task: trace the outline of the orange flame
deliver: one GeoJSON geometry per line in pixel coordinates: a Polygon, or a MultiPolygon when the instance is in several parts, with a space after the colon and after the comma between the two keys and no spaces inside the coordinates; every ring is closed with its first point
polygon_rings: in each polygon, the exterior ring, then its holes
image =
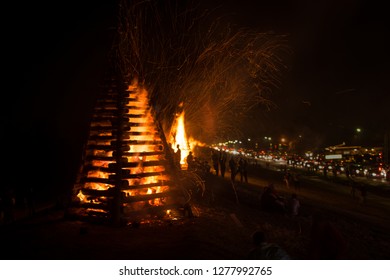
{"type": "Polygon", "coordinates": [[[184,119],[185,113],[183,110],[182,112],[176,119],[171,131],[173,131],[174,139],[174,141],[172,145],[172,147],[176,152],[177,146],[178,144],[181,150],[181,155],[180,164],[185,164],[185,159],[188,155],[190,150],[188,140],[187,142],[187,137],[184,124],[184,119]]]}
{"type": "Polygon", "coordinates": [[[186,132],[185,125],[185,111],[183,110],[176,118],[173,125],[172,126],[170,135],[172,135],[174,139],[171,145],[172,149],[175,151],[177,150],[177,146],[178,144],[181,150],[181,155],[180,164],[185,167],[186,167],[187,163],[186,164],[186,159],[190,151],[192,151],[194,156],[196,156],[194,152],[195,145],[196,146],[202,146],[202,144],[198,141],[192,138],[193,137],[188,137],[186,132]]]}
{"type": "MultiPolygon", "coordinates": [[[[128,87],[129,95],[127,106],[132,108],[128,115],[131,126],[131,133],[126,134],[123,140],[128,141],[128,146],[129,153],[124,153],[125,162],[133,164],[122,167],[124,174],[140,174],[140,176],[134,176],[128,177],[126,186],[121,191],[124,198],[123,209],[125,214],[144,209],[147,206],[158,206],[167,204],[167,196],[170,192],[171,188],[169,184],[170,178],[166,172],[164,162],[166,156],[162,152],[164,147],[158,130],[154,123],[154,119],[149,104],[148,92],[135,81],[128,87]]],[[[175,132],[175,137],[172,148],[180,144],[181,152],[181,164],[186,165],[184,160],[197,142],[187,137],[184,122],[184,110],[177,118],[173,129],[175,132]]],[[[110,169],[110,163],[116,163],[112,160],[108,160],[104,159],[95,159],[90,162],[92,169],[87,172],[87,178],[111,179],[109,178],[116,173],[115,169],[110,169]]],[[[100,212],[99,206],[95,208],[91,205],[105,204],[109,198],[105,196],[98,196],[98,192],[83,192],[80,190],[77,195],[80,202],[89,204],[87,211],[100,212]]],[[[102,140],[90,140],[89,145],[104,146],[90,151],[88,155],[110,158],[114,157],[110,146],[112,141],[102,140]]],[[[109,190],[116,186],[109,180],[91,180],[94,182],[87,182],[83,184],[84,189],[107,191],[106,193],[110,194],[109,190]]],[[[96,136],[111,136],[110,132],[94,132],[96,136]]],[[[101,121],[93,124],[95,126],[109,126],[112,124],[101,121]]],[[[166,210],[166,215],[171,217],[171,210],[166,210]]]]}

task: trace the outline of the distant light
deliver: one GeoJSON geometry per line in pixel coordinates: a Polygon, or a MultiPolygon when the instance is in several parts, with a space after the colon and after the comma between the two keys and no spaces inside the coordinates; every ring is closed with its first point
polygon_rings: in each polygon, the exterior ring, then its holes
{"type": "Polygon", "coordinates": [[[330,155],[325,155],[325,159],[341,159],[342,157],[342,155],[340,154],[332,154],[330,155]]]}
{"type": "Polygon", "coordinates": [[[248,137],[248,141],[251,141],[250,137],[249,139],[248,137]]]}
{"type": "Polygon", "coordinates": [[[362,129],[358,128],[357,127],[356,132],[360,133],[362,131],[360,130],[362,129]]]}

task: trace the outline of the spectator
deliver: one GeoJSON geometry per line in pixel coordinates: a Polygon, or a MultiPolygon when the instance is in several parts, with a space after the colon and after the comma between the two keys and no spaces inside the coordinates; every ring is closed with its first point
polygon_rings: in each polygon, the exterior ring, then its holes
{"type": "Polygon", "coordinates": [[[175,160],[176,164],[180,170],[181,168],[181,151],[180,146],[181,145],[177,144],[177,149],[175,153],[175,160]]]}
{"type": "Polygon", "coordinates": [[[187,165],[187,169],[189,170],[193,170],[194,168],[194,158],[192,152],[193,151],[190,151],[186,159],[187,165]]]}
{"type": "Polygon", "coordinates": [[[300,204],[300,202],[298,198],[296,193],[294,193],[291,195],[290,206],[290,212],[292,216],[293,217],[298,216],[299,212],[300,204]]]}
{"type": "Polygon", "coordinates": [[[243,182],[244,170],[243,171],[244,165],[243,167],[244,163],[243,159],[241,156],[238,161],[237,170],[237,172],[235,173],[240,174],[240,180],[241,184],[243,182]]]}
{"type": "Polygon", "coordinates": [[[216,151],[212,150],[212,155],[211,157],[213,168],[217,177],[219,174],[219,157],[216,151]]]}
{"type": "Polygon", "coordinates": [[[261,209],[267,211],[271,212],[286,213],[286,207],[284,199],[281,197],[275,189],[274,185],[272,183],[265,187],[264,189],[260,199],[260,205],[261,209]]]}
{"type": "Polygon", "coordinates": [[[339,230],[330,220],[325,218],[321,213],[315,213],[312,218],[312,223],[311,238],[309,250],[310,256],[312,259],[319,260],[339,260],[345,258],[346,250],[346,242],[344,238],[339,230]]]}
{"type": "Polygon", "coordinates": [[[295,173],[294,173],[292,177],[293,186],[295,190],[295,191],[299,191],[300,187],[300,180],[299,176],[300,178],[299,174],[295,173]]]}
{"type": "Polygon", "coordinates": [[[253,234],[252,239],[254,247],[251,250],[248,255],[248,259],[255,260],[289,260],[290,256],[278,245],[274,243],[269,243],[264,232],[262,231],[257,231],[253,234]]]}
{"type": "Polygon", "coordinates": [[[244,178],[245,183],[248,183],[248,162],[246,158],[244,158],[242,163],[241,170],[241,181],[242,183],[244,178]]]}
{"type": "Polygon", "coordinates": [[[290,172],[286,171],[284,175],[284,178],[283,178],[286,185],[286,187],[288,190],[290,186],[291,176],[290,172]]]}
{"type": "Polygon", "coordinates": [[[233,182],[235,181],[236,171],[237,173],[237,168],[235,160],[233,156],[232,155],[229,161],[229,166],[231,174],[231,181],[233,182]]]}
{"type": "Polygon", "coordinates": [[[220,166],[221,176],[224,177],[225,175],[226,168],[227,154],[225,151],[222,151],[220,155],[219,162],[220,166]]]}

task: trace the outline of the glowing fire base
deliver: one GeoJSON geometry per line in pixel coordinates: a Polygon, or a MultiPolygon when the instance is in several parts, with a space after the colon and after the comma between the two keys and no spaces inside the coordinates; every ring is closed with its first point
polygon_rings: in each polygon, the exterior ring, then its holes
{"type": "Polygon", "coordinates": [[[186,202],[186,194],[175,183],[175,170],[163,132],[154,118],[148,103],[148,94],[146,90],[134,83],[127,88],[122,88],[116,80],[111,78],[107,83],[108,87],[96,104],[90,128],[89,138],[85,150],[79,177],[73,189],[72,205],[69,209],[68,214],[74,216],[91,220],[119,221],[129,223],[138,223],[155,219],[177,219],[183,217],[184,213],[183,206],[186,202]]]}

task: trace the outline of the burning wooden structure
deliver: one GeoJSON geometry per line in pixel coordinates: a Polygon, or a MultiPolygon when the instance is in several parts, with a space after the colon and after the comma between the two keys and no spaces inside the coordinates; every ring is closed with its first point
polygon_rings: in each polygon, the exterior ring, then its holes
{"type": "Polygon", "coordinates": [[[148,221],[155,219],[175,219],[183,215],[185,206],[189,199],[188,193],[178,184],[179,180],[175,179],[179,171],[173,162],[173,158],[160,124],[154,117],[153,111],[149,103],[147,91],[136,83],[127,85],[117,80],[113,75],[105,82],[105,88],[98,99],[93,114],[89,134],[84,153],[80,172],[73,189],[72,202],[68,212],[70,216],[89,220],[108,221],[118,224],[148,221]]]}

